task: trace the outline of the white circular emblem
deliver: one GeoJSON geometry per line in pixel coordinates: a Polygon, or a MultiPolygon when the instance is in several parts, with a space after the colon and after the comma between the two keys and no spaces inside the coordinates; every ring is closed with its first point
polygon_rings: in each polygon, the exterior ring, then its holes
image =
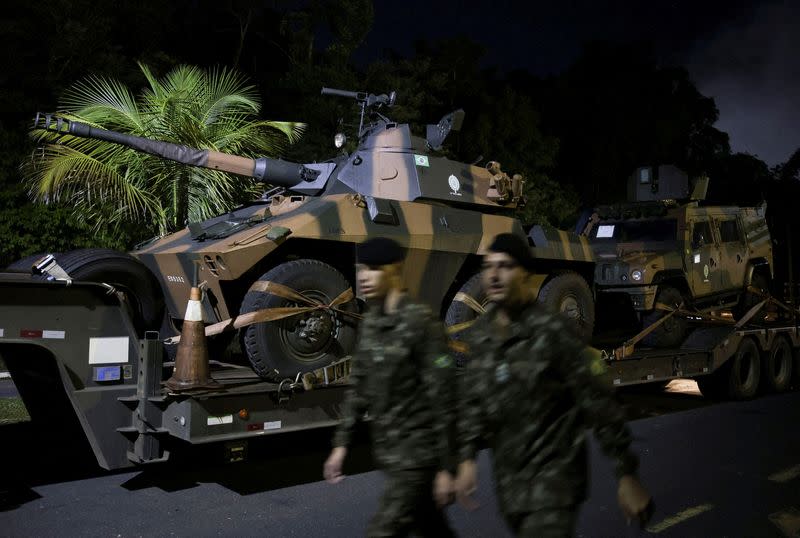
{"type": "Polygon", "coordinates": [[[707,278],[709,274],[709,266],[706,264],[703,269],[704,277],[706,277],[707,278]]]}
{"type": "Polygon", "coordinates": [[[460,182],[458,178],[454,175],[451,174],[448,179],[448,182],[451,189],[452,190],[451,194],[461,195],[458,191],[459,191],[460,187],[460,182]]]}

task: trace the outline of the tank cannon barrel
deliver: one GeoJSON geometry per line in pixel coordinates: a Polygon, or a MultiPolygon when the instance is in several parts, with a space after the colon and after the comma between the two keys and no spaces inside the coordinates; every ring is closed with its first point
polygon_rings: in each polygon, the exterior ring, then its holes
{"type": "Polygon", "coordinates": [[[254,178],[269,184],[290,188],[302,183],[315,181],[320,171],[309,168],[302,164],[265,157],[254,159],[206,149],[199,149],[173,143],[155,140],[94,127],[87,124],[70,120],[56,115],[38,113],[34,122],[34,129],[41,129],[61,135],[69,135],[84,138],[101,140],[118,144],[145,153],[184,164],[218,170],[254,178]]]}

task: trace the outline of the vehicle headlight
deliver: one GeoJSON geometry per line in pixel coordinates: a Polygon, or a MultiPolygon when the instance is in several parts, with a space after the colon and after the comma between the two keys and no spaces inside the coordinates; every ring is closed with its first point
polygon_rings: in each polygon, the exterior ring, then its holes
{"type": "Polygon", "coordinates": [[[345,144],[346,140],[346,136],[342,133],[337,133],[334,138],[334,143],[336,148],[340,148],[345,144]]]}
{"type": "Polygon", "coordinates": [[[642,278],[642,271],[640,270],[633,270],[631,274],[631,278],[635,281],[640,281],[642,278]]]}

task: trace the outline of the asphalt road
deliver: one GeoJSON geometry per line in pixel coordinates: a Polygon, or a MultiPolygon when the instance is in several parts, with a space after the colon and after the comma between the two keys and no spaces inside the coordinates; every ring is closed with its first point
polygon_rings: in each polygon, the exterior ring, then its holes
{"type": "MultiPolygon", "coordinates": [[[[363,535],[370,514],[375,510],[382,481],[380,473],[367,471],[370,460],[364,447],[357,447],[351,459],[359,464],[341,485],[332,486],[319,481],[322,462],[327,452],[329,432],[301,433],[272,444],[254,460],[243,464],[213,465],[195,461],[185,466],[172,464],[134,472],[102,473],[84,461],[63,465],[57,458],[61,447],[45,441],[26,446],[34,435],[27,424],[0,430],[7,468],[3,510],[0,514],[0,534],[13,537],[84,536],[314,536],[347,537],[363,535]]],[[[641,466],[641,479],[656,497],[657,509],[648,533],[627,525],[616,505],[616,489],[610,463],[591,446],[592,481],[590,497],[580,515],[578,535],[588,537],[624,537],[651,534],[668,537],[800,536],[800,392],[745,402],[708,405],[687,382],[679,394],[622,393],[627,408],[643,418],[631,422],[641,466]]],[[[492,488],[488,452],[480,455],[479,509],[473,514],[452,506],[447,513],[459,535],[467,537],[499,537],[510,536],[497,514],[492,488]]]]}

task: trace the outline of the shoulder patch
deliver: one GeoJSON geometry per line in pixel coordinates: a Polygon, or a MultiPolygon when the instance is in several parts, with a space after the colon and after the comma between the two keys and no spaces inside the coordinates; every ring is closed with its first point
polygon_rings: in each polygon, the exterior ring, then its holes
{"type": "Polygon", "coordinates": [[[434,360],[434,365],[438,368],[446,368],[451,366],[453,362],[451,357],[448,355],[441,355],[434,360]]]}
{"type": "Polygon", "coordinates": [[[603,376],[607,371],[607,367],[605,362],[603,359],[601,351],[591,346],[584,347],[582,354],[584,359],[588,361],[589,371],[595,376],[603,376]]]}

